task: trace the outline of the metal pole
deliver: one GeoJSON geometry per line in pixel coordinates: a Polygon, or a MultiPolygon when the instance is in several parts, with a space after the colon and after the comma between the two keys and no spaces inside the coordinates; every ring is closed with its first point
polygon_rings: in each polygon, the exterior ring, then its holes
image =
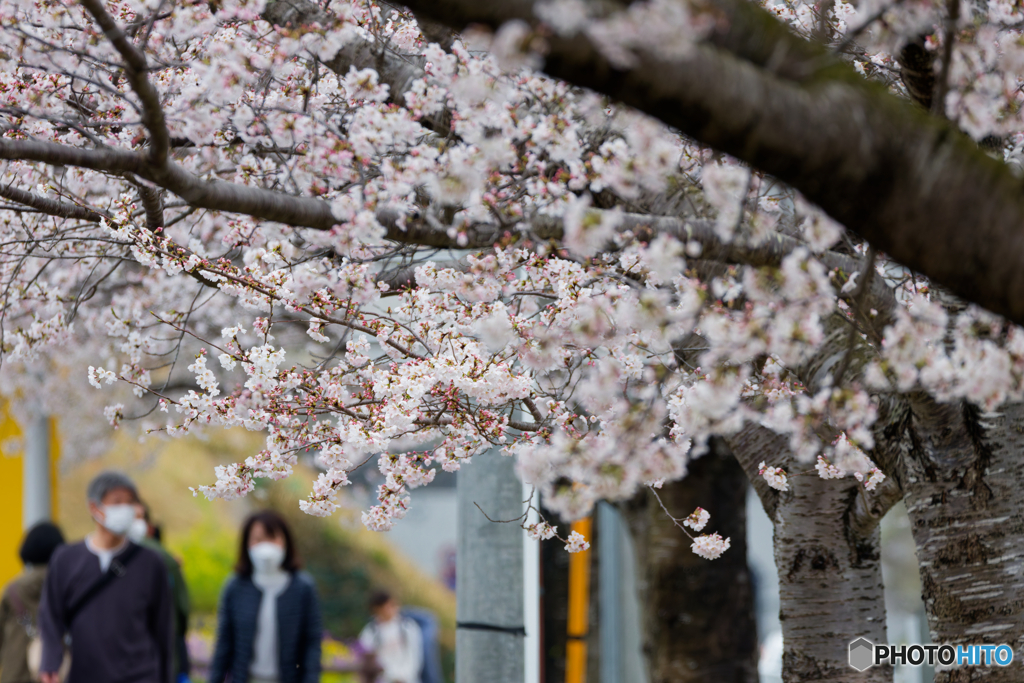
{"type": "Polygon", "coordinates": [[[32,418],[25,431],[25,443],[23,459],[23,507],[22,518],[23,528],[27,529],[39,522],[50,520],[52,507],[51,500],[50,430],[50,417],[44,414],[32,418]]]}
{"type": "Polygon", "coordinates": [[[623,533],[622,523],[615,508],[607,503],[600,503],[597,510],[598,540],[597,544],[599,581],[600,629],[600,683],[620,683],[626,680],[623,662],[623,650],[625,635],[624,620],[621,598],[623,587],[622,565],[625,551],[622,537],[623,533]]]}
{"type": "Polygon", "coordinates": [[[522,487],[514,471],[514,459],[491,451],[478,457],[459,471],[457,481],[458,515],[456,677],[456,683],[524,683],[524,636],[523,533],[518,522],[503,523],[488,521],[484,513],[493,520],[513,520],[522,516],[522,487]]]}

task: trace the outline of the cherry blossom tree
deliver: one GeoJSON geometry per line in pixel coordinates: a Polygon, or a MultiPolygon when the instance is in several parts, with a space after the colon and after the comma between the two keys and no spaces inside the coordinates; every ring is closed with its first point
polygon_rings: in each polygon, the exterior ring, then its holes
{"type": "MultiPolygon", "coordinates": [[[[196,489],[212,498],[245,496],[258,477],[286,478],[301,455],[314,458],[322,471],[302,509],[329,516],[352,470],[372,462],[387,476],[363,522],[386,530],[411,510],[409,491],[494,449],[510,456],[550,509],[568,520],[587,514],[597,500],[623,501],[676,481],[718,436],[747,473],[776,525],[776,556],[782,578],[787,680],[847,680],[846,643],[861,635],[885,641],[877,522],[893,502],[906,497],[914,528],[933,639],[954,643],[1023,637],[1017,565],[1024,549],[1017,442],[1024,366],[1020,179],[1021,11],[1013,3],[825,3],[653,0],[643,2],[414,0],[401,7],[357,0],[318,5],[307,0],[82,0],[78,2],[0,0],[0,113],[3,387],[65,416],[78,438],[101,421],[179,436],[201,429],[241,427],[267,433],[266,448],[196,489]],[[104,390],[106,409],[81,396],[90,385],[104,390]]],[[[733,541],[700,509],[670,526],[704,562],[729,553],[733,541]]],[[[587,545],[552,519],[528,529],[538,539],[560,534],[570,552],[587,545]]],[[[975,672],[995,682],[1008,671],[975,672]]]]}

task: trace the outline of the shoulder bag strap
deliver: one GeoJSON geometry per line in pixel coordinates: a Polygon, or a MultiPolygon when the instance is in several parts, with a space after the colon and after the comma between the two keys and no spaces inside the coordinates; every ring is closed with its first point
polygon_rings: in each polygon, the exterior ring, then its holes
{"type": "Polygon", "coordinates": [[[114,579],[125,576],[127,565],[141,548],[132,542],[127,549],[118,556],[113,558],[107,571],[95,582],[85,592],[68,610],[65,616],[66,626],[69,630],[75,618],[90,601],[95,597],[114,579]]]}

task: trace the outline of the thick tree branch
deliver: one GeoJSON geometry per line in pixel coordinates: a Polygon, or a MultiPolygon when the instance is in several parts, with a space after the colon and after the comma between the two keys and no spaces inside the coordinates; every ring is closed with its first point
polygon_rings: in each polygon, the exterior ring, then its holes
{"type": "Polygon", "coordinates": [[[28,206],[46,214],[62,218],[91,221],[97,222],[103,218],[102,214],[87,208],[34,194],[11,186],[0,185],[0,197],[28,206]]]}
{"type": "Polygon", "coordinates": [[[131,87],[140,100],[143,125],[147,128],[150,138],[149,161],[155,166],[160,167],[167,163],[170,144],[170,138],[158,92],[148,79],[148,64],[145,54],[132,43],[106,10],[102,0],[81,0],[82,5],[93,17],[124,61],[126,76],[131,87]]]}
{"type": "Polygon", "coordinates": [[[154,167],[143,154],[114,149],[92,150],[39,141],[1,139],[0,144],[0,159],[32,161],[55,165],[74,166],[117,175],[129,173],[169,190],[195,207],[241,214],[300,227],[328,230],[336,224],[328,203],[320,199],[293,196],[278,192],[216,180],[202,180],[170,161],[163,167],[154,167]]]}
{"type": "Polygon", "coordinates": [[[758,473],[758,463],[766,460],[771,467],[782,467],[789,472],[796,463],[789,449],[787,438],[753,422],[748,422],[736,433],[723,438],[749,479],[770,519],[774,519],[780,496],[786,495],[770,487],[758,473]]]}
{"type": "Polygon", "coordinates": [[[164,226],[163,202],[159,190],[141,185],[138,189],[140,197],[142,201],[146,216],[147,228],[154,231],[164,226]]]}
{"type": "Polygon", "coordinates": [[[3,138],[0,142],[0,159],[14,161],[34,161],[56,166],[73,166],[113,174],[132,172],[140,175],[145,165],[145,158],[140,154],[111,148],[100,150],[73,147],[54,143],[31,140],[18,140],[3,138]]]}
{"type": "MultiPolygon", "coordinates": [[[[632,68],[615,68],[586,36],[547,37],[544,71],[552,76],[601,92],[646,112],[702,142],[734,156],[794,186],[835,218],[885,253],[965,298],[1024,324],[1024,207],[1021,184],[1005,165],[988,157],[947,122],[928,115],[866,80],[822,48],[796,37],[764,11],[742,0],[715,0],[711,6],[724,16],[709,44],[667,54],[656,46],[635,50],[632,68]]],[[[460,30],[472,22],[496,26],[512,19],[536,24],[532,0],[482,3],[472,0],[406,0],[408,7],[460,30]]]]}

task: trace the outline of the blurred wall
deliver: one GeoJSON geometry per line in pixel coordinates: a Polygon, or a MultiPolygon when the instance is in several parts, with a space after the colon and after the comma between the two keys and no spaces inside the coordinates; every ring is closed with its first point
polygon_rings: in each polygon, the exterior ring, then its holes
{"type": "MultiPolygon", "coordinates": [[[[17,555],[24,532],[23,517],[23,433],[4,405],[0,412],[0,586],[5,585],[21,571],[23,565],[17,555]]],[[[50,422],[51,519],[57,519],[56,474],[60,451],[54,421],[50,422]]]]}

